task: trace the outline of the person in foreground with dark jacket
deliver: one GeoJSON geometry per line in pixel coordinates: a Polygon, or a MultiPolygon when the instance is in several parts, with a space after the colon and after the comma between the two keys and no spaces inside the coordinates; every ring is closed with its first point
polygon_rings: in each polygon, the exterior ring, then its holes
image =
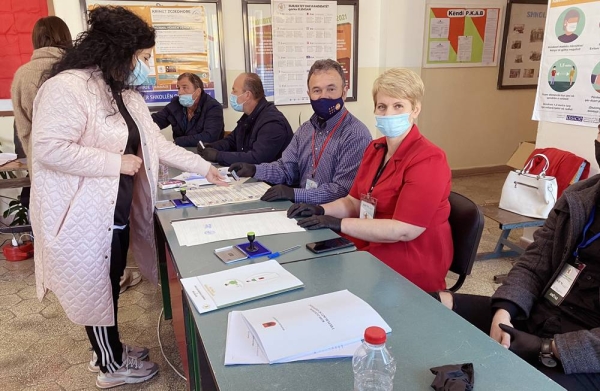
{"type": "Polygon", "coordinates": [[[293,133],[289,123],[285,117],[276,107],[273,103],[266,101],[262,81],[256,73],[242,73],[235,79],[230,96],[231,107],[236,111],[243,113],[234,130],[224,139],[209,145],[198,145],[198,152],[206,160],[228,166],[236,162],[242,162],[254,164],[267,163],[279,159],[293,137],[293,133]]]}
{"type": "MultiPolygon", "coordinates": [[[[494,339],[531,364],[568,390],[600,390],[600,176],[596,175],[588,179],[569,186],[558,200],[543,227],[535,232],[534,240],[510,272],[503,285],[499,287],[492,297],[435,292],[433,296],[494,339]]],[[[596,158],[600,166],[600,134],[596,144],[596,158]]]]}
{"type": "Polygon", "coordinates": [[[199,76],[193,73],[183,73],[178,77],[177,84],[178,94],[161,111],[151,114],[154,121],[162,130],[171,124],[175,144],[182,147],[194,147],[201,141],[207,144],[222,139],[224,134],[223,106],[204,91],[203,83],[199,76]]]}

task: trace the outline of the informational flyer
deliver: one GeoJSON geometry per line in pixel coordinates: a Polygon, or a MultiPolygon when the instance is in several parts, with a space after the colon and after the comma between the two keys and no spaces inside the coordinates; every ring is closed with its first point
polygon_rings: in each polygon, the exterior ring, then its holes
{"type": "MultiPolygon", "coordinates": [[[[267,100],[274,101],[273,54],[271,4],[248,4],[248,26],[250,61],[250,70],[258,74],[262,80],[267,100]]],[[[342,66],[348,88],[347,98],[354,98],[353,90],[354,60],[354,43],[353,38],[355,33],[354,16],[354,7],[350,5],[337,5],[337,60],[342,66]]]]}
{"type": "Polygon", "coordinates": [[[309,103],[309,98],[306,93],[307,89],[306,82],[309,69],[316,60],[337,57],[337,1],[311,1],[273,0],[272,5],[272,23],[274,87],[275,104],[300,104],[309,103]]]}
{"type": "Polygon", "coordinates": [[[485,6],[474,6],[470,8],[459,7],[437,6],[429,5],[428,10],[426,47],[424,51],[424,67],[462,67],[485,66],[495,66],[497,62],[497,57],[502,9],[485,6]]]}
{"type": "Polygon", "coordinates": [[[582,126],[597,126],[600,121],[600,24],[600,0],[550,0],[546,22],[546,32],[543,44],[542,62],[539,77],[533,119],[582,126]]]}
{"type": "MultiPolygon", "coordinates": [[[[123,6],[135,13],[156,30],[156,43],[153,55],[150,61],[151,71],[148,84],[141,87],[146,101],[150,106],[161,106],[171,101],[173,97],[177,95],[177,79],[180,74],[188,72],[197,74],[204,81],[205,91],[215,98],[214,82],[211,77],[209,62],[209,45],[206,10],[204,5],[181,2],[167,2],[163,3],[132,1],[123,2],[123,6]]],[[[111,5],[113,1],[95,0],[88,0],[89,10],[97,5],[111,5]]]]}

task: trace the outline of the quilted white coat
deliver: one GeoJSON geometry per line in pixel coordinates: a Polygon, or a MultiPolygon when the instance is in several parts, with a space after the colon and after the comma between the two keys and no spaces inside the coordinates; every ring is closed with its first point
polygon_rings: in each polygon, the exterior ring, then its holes
{"type": "MultiPolygon", "coordinates": [[[[35,267],[38,299],[42,299],[48,289],[54,292],[70,320],[78,324],[94,326],[114,326],[114,316],[109,269],[114,212],[119,182],[121,159],[128,137],[128,129],[99,71],[87,70],[66,71],[46,81],[40,89],[35,100],[32,130],[32,158],[33,170],[31,202],[31,223],[36,240],[35,267]]],[[[210,164],[197,155],[176,146],[163,137],[154,123],[142,95],[133,91],[125,91],[123,95],[124,103],[140,129],[141,147],[138,154],[144,161],[134,181],[133,200],[130,217],[131,247],[141,272],[149,281],[157,282],[157,262],[154,238],[153,212],[155,203],[159,162],[187,171],[207,174],[210,164]]]]}

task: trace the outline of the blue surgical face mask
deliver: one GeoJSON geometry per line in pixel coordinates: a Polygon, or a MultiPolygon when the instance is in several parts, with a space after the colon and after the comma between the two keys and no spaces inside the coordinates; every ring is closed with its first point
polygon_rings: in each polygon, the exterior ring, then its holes
{"type": "Polygon", "coordinates": [[[376,123],[376,127],[384,136],[392,138],[401,136],[407,132],[411,128],[412,124],[410,118],[410,113],[406,113],[402,114],[386,116],[375,115],[376,123]]]}
{"type": "Polygon", "coordinates": [[[245,102],[241,103],[238,103],[237,98],[238,100],[238,96],[231,94],[229,99],[231,106],[235,111],[239,112],[243,112],[243,106],[245,102]]]}
{"type": "Polygon", "coordinates": [[[129,85],[138,86],[148,83],[148,76],[150,73],[150,68],[143,62],[138,58],[136,65],[132,72],[129,76],[128,81],[129,85]]]}
{"type": "Polygon", "coordinates": [[[322,98],[315,100],[310,101],[312,107],[315,113],[319,117],[327,121],[334,116],[342,109],[344,104],[344,101],[341,97],[336,99],[322,98]]]}
{"type": "Polygon", "coordinates": [[[187,107],[192,107],[195,101],[193,98],[193,94],[182,94],[184,95],[179,95],[179,102],[182,106],[187,107]]]}

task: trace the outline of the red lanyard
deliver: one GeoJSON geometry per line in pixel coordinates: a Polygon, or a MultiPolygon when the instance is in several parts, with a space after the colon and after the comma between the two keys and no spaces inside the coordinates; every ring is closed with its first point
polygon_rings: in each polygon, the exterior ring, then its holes
{"type": "Polygon", "coordinates": [[[316,129],[314,129],[312,140],[312,145],[311,149],[313,157],[313,168],[312,177],[314,180],[315,173],[323,153],[328,143],[337,129],[338,129],[348,112],[349,111],[345,111],[341,118],[338,121],[329,134],[320,150],[318,157],[315,156],[315,137],[316,129]]]}

